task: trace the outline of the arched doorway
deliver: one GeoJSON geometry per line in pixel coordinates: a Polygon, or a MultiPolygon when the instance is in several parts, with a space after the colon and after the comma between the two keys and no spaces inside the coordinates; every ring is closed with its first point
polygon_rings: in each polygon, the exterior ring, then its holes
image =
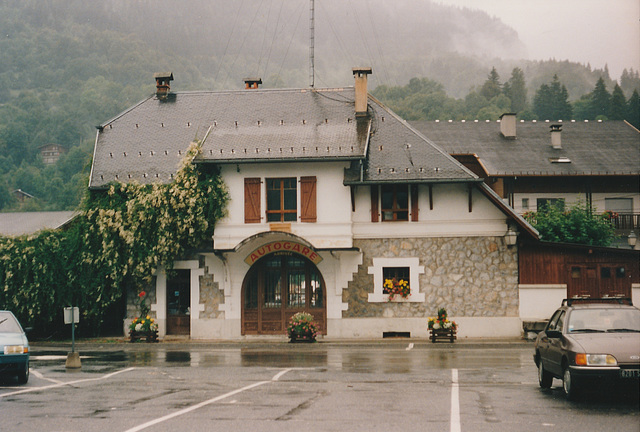
{"type": "Polygon", "coordinates": [[[318,269],[312,262],[300,255],[283,253],[268,255],[255,263],[248,272],[243,283],[242,294],[242,335],[253,335],[285,334],[288,321],[295,313],[304,311],[313,315],[321,334],[326,334],[326,290],[324,281],[318,269]]]}

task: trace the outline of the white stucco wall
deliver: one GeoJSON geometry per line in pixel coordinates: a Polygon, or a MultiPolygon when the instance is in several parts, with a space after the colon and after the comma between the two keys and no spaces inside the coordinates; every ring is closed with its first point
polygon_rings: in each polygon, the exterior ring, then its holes
{"type": "Polygon", "coordinates": [[[413,237],[417,236],[428,237],[496,236],[502,236],[507,232],[506,216],[478,190],[474,189],[472,193],[472,212],[469,212],[467,184],[434,184],[432,190],[433,211],[430,209],[429,190],[426,185],[420,185],[418,190],[419,198],[419,220],[415,222],[385,222],[371,223],[371,207],[370,188],[366,186],[357,186],[355,200],[356,204],[353,216],[353,235],[355,239],[413,237]]]}
{"type": "MultiPolygon", "coordinates": [[[[217,223],[213,241],[215,249],[232,249],[245,239],[261,232],[270,231],[270,224],[266,222],[265,214],[266,208],[266,189],[263,183],[261,193],[261,213],[262,223],[244,224],[244,178],[285,178],[294,177],[298,179],[303,176],[316,176],[317,222],[313,223],[291,222],[291,233],[304,238],[317,248],[328,248],[333,247],[346,248],[352,246],[350,188],[343,185],[344,171],[350,164],[343,162],[324,162],[322,163],[254,164],[238,165],[226,165],[222,167],[221,175],[228,188],[231,199],[228,208],[228,216],[217,223]]],[[[298,186],[298,219],[300,216],[300,190],[298,186]]]]}
{"type": "Polygon", "coordinates": [[[520,318],[524,321],[537,321],[549,319],[555,310],[561,306],[562,300],[567,297],[567,284],[541,284],[537,285],[519,284],[519,312],[520,318]]]}

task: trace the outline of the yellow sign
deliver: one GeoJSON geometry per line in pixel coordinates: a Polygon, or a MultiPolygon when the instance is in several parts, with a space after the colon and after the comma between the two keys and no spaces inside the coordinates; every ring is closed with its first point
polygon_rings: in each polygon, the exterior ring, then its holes
{"type": "Polygon", "coordinates": [[[267,255],[277,253],[295,253],[303,256],[315,264],[319,264],[323,259],[316,251],[309,247],[299,243],[290,241],[274,241],[259,247],[252,252],[245,258],[245,262],[250,265],[252,265],[261,258],[267,255]]]}

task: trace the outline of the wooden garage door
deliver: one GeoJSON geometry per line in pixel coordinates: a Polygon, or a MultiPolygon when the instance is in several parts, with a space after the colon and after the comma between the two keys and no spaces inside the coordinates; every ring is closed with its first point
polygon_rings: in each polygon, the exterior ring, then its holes
{"type": "Polygon", "coordinates": [[[602,263],[604,264],[569,264],[568,297],[581,296],[586,296],[594,298],[609,296],[620,296],[631,297],[631,279],[629,273],[623,264],[609,263],[611,264],[602,263]]]}

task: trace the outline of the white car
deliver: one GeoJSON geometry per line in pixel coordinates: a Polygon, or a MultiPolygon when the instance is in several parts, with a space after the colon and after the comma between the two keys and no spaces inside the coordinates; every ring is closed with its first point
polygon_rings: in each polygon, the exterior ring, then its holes
{"type": "Polygon", "coordinates": [[[0,375],[7,376],[15,376],[20,384],[27,384],[29,376],[29,346],[27,337],[22,327],[11,311],[0,311],[0,375]]]}

